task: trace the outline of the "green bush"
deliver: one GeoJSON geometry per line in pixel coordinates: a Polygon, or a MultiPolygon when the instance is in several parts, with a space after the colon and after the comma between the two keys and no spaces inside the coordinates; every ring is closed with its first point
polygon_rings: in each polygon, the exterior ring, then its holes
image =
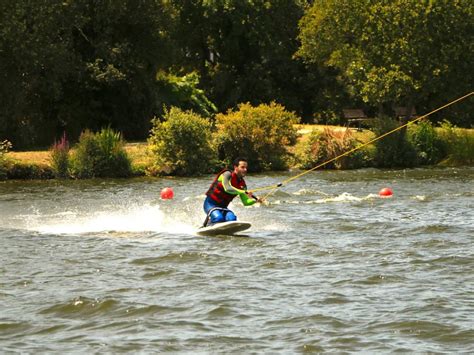
{"type": "Polygon", "coordinates": [[[7,179],[50,179],[54,178],[55,174],[51,167],[41,164],[24,163],[24,162],[13,161],[9,162],[7,172],[7,179]]]}
{"type": "Polygon", "coordinates": [[[183,111],[175,106],[170,109],[166,110],[162,122],[156,118],[152,120],[152,127],[148,141],[150,151],[153,157],[153,164],[148,170],[150,175],[163,174],[186,176],[197,174],[207,173],[211,171],[215,161],[215,154],[211,144],[211,125],[209,121],[196,114],[191,111],[183,111]]]}
{"type": "Polygon", "coordinates": [[[474,164],[474,130],[461,129],[451,124],[449,121],[445,120],[441,125],[440,132],[440,138],[444,144],[447,154],[447,159],[444,163],[457,165],[470,164],[474,164]]]}
{"type": "Polygon", "coordinates": [[[11,149],[12,145],[8,140],[3,140],[5,141],[0,141],[0,180],[6,179],[7,177],[7,162],[6,153],[11,149]]]}
{"type": "Polygon", "coordinates": [[[408,134],[408,139],[416,151],[417,159],[417,164],[422,165],[437,164],[445,155],[443,144],[436,131],[430,121],[422,121],[409,127],[408,134]]]}
{"type": "Polygon", "coordinates": [[[239,105],[238,111],[229,110],[226,114],[216,114],[217,129],[216,144],[219,159],[227,164],[231,163],[232,159],[238,156],[246,156],[249,162],[249,167],[252,171],[273,170],[281,170],[287,167],[288,152],[286,147],[296,144],[297,132],[293,125],[299,122],[299,118],[292,112],[286,111],[284,107],[276,103],[262,104],[253,108],[249,103],[239,105]]]}
{"type": "MultiPolygon", "coordinates": [[[[407,138],[406,129],[401,129],[390,134],[375,142],[376,149],[375,160],[375,166],[383,168],[398,167],[412,167],[416,165],[417,156],[416,151],[411,143],[407,138]]],[[[400,126],[398,122],[388,118],[378,119],[374,126],[374,131],[377,137],[382,135],[400,126]]]]}
{"type": "Polygon", "coordinates": [[[51,162],[51,166],[53,170],[56,177],[61,178],[65,178],[69,176],[69,143],[66,138],[66,134],[64,133],[60,141],[54,143],[50,150],[51,162]]]}
{"type": "MultiPolygon", "coordinates": [[[[313,131],[308,135],[307,139],[300,141],[297,145],[295,152],[298,167],[305,169],[311,169],[336,157],[355,148],[359,144],[349,129],[341,130],[336,130],[325,128],[323,132],[313,131]]],[[[369,165],[371,160],[369,148],[364,148],[355,151],[332,162],[324,165],[324,168],[347,169],[365,167],[369,165]]]]}
{"type": "Polygon", "coordinates": [[[130,160],[124,148],[124,142],[120,133],[114,131],[110,128],[106,128],[97,133],[93,133],[87,130],[82,133],[72,158],[71,165],[71,171],[73,176],[79,178],[108,177],[126,177],[131,176],[132,172],[130,160]]]}

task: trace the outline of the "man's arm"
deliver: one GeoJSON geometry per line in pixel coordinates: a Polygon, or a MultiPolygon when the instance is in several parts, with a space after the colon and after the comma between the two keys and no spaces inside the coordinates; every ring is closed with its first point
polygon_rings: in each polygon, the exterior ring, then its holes
{"type": "Polygon", "coordinates": [[[240,196],[241,200],[244,205],[245,206],[249,206],[254,204],[258,201],[251,196],[251,194],[248,194],[244,192],[245,193],[240,194],[240,196]]]}
{"type": "Polygon", "coordinates": [[[245,191],[243,190],[238,189],[231,185],[231,172],[229,171],[225,171],[219,178],[221,181],[225,191],[230,194],[235,195],[240,195],[245,193],[245,191]]]}
{"type": "Polygon", "coordinates": [[[230,194],[237,195],[239,195],[244,206],[249,206],[254,204],[258,201],[252,197],[248,195],[246,191],[238,189],[231,185],[231,172],[227,171],[226,171],[218,178],[223,180],[221,180],[221,181],[225,191],[230,194]]]}

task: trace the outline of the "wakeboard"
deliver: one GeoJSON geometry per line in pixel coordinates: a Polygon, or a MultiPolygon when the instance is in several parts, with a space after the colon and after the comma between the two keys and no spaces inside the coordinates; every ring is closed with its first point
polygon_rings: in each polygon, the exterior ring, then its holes
{"type": "Polygon", "coordinates": [[[248,229],[251,227],[251,223],[247,222],[239,221],[227,221],[229,222],[224,222],[213,224],[209,226],[199,228],[196,233],[198,235],[208,236],[221,235],[233,235],[237,233],[248,229]]]}

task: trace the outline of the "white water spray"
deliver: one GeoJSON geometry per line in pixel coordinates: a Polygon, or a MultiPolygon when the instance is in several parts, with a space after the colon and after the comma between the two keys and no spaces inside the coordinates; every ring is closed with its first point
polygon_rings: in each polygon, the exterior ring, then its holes
{"type": "Polygon", "coordinates": [[[27,229],[37,231],[42,233],[63,234],[76,234],[102,232],[117,232],[121,233],[140,232],[163,232],[175,234],[192,234],[196,227],[184,218],[173,217],[173,213],[166,213],[157,205],[144,205],[140,206],[136,205],[131,207],[119,206],[111,206],[108,209],[99,211],[67,211],[59,213],[28,216],[28,225],[27,229]]]}

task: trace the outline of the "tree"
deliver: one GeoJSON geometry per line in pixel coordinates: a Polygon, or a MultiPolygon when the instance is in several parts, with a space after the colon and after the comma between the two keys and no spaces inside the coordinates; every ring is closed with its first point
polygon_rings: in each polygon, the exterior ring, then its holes
{"type": "Polygon", "coordinates": [[[474,7],[473,2],[434,0],[429,1],[401,0],[386,2],[371,0],[317,0],[306,12],[300,23],[300,34],[301,46],[297,54],[307,62],[338,69],[340,79],[351,96],[383,111],[390,105],[412,106],[416,104],[420,110],[428,106],[435,107],[472,90],[473,74],[472,70],[474,7]]]}
{"type": "Polygon", "coordinates": [[[15,147],[34,143],[54,128],[55,105],[63,96],[63,89],[62,84],[74,75],[73,71],[76,66],[76,58],[72,49],[70,34],[65,30],[66,25],[71,19],[71,14],[67,12],[62,4],[54,1],[33,3],[25,1],[14,2],[2,1],[0,5],[0,101],[2,109],[0,113],[0,136],[7,137],[12,141],[15,147]]]}
{"type": "Polygon", "coordinates": [[[159,68],[167,68],[173,57],[169,39],[170,28],[174,18],[172,6],[166,0],[144,1],[125,0],[109,1],[67,1],[61,2],[50,0],[38,2],[22,0],[16,2],[0,1],[0,101],[2,109],[0,113],[0,136],[9,137],[15,147],[38,145],[48,145],[66,129],[69,137],[76,138],[85,127],[95,130],[108,126],[125,132],[128,139],[145,138],[151,126],[149,122],[156,109],[156,73],[159,68]]]}
{"type": "Polygon", "coordinates": [[[306,87],[310,92],[317,91],[317,81],[307,80],[307,73],[303,64],[291,58],[297,49],[298,20],[302,17],[306,1],[224,0],[196,1],[178,0],[173,2],[179,17],[175,35],[178,46],[182,51],[181,58],[186,58],[176,69],[188,72],[197,70],[201,78],[202,85],[212,101],[216,103],[219,111],[224,111],[243,102],[249,102],[254,105],[276,101],[283,104],[289,109],[303,112],[308,106],[304,92],[306,87]]]}

